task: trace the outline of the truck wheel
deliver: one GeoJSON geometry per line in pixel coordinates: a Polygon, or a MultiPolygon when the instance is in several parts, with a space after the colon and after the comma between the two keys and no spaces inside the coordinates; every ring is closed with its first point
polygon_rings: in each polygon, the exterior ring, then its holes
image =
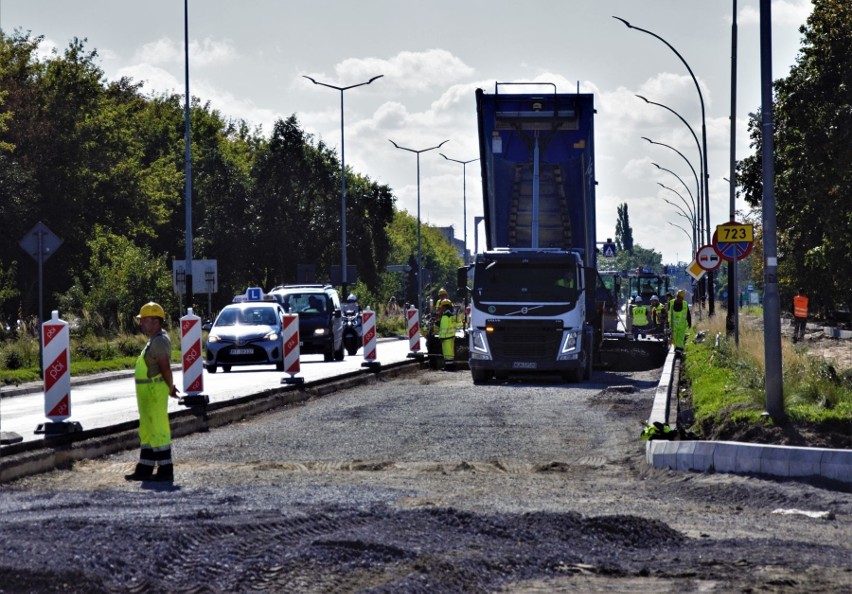
{"type": "Polygon", "coordinates": [[[583,375],[583,380],[589,380],[591,377],[593,366],[593,357],[592,352],[588,352],[586,358],[583,375]]]}
{"type": "Polygon", "coordinates": [[[474,384],[478,385],[486,383],[490,380],[492,375],[491,371],[487,370],[477,369],[471,369],[472,380],[474,384]]]}

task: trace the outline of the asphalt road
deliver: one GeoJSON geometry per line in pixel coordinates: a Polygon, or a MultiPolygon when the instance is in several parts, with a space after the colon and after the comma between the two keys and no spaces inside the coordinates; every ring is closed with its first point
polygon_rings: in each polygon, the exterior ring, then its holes
{"type": "MultiPolygon", "coordinates": [[[[79,422],[84,430],[106,427],[138,419],[134,382],[130,373],[108,374],[108,381],[97,381],[105,378],[86,377],[72,378],[71,401],[69,422],[79,422]]],[[[19,434],[26,441],[42,440],[43,435],[33,433],[38,425],[49,422],[45,415],[43,386],[39,383],[15,389],[5,388],[0,391],[0,431],[19,434]]],[[[209,396],[211,403],[226,401],[280,387],[282,379],[291,375],[276,371],[273,365],[263,366],[235,366],[229,374],[220,370],[213,375],[204,370],[204,393],[209,396]]],[[[303,355],[300,360],[300,373],[296,375],[308,382],[361,369],[364,359],[361,351],[355,356],[347,356],[341,362],[324,362],[322,355],[303,355]]],[[[383,340],[377,344],[377,362],[386,364],[405,360],[409,350],[408,340],[383,340]]],[[[169,400],[169,413],[184,409],[175,398],[169,400]]],[[[179,389],[183,387],[182,373],[178,370],[173,376],[179,389]]]]}
{"type": "Polygon", "coordinates": [[[369,385],[332,393],[179,439],[173,445],[177,481],[172,486],[124,481],[139,453],[130,450],[5,484],[0,492],[0,525],[4,546],[0,562],[0,591],[103,592],[107,591],[444,592],[852,592],[852,500],[849,493],[802,482],[708,473],[684,473],[648,467],[639,433],[651,409],[660,371],[627,374],[595,372],[590,382],[567,384],[545,378],[473,386],[469,374],[414,370],[393,379],[374,377],[369,385]]]}

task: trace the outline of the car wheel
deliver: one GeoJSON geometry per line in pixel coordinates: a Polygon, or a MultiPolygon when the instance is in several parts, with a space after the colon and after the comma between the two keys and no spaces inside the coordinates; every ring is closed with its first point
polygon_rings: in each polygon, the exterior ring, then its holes
{"type": "Polygon", "coordinates": [[[280,372],[283,372],[284,370],[284,364],[283,362],[280,362],[276,363],[276,370],[280,372]]]}
{"type": "Polygon", "coordinates": [[[343,361],[346,353],[345,350],[342,338],[341,339],[339,349],[334,353],[334,357],[335,361],[343,361]]]}
{"type": "Polygon", "coordinates": [[[231,366],[229,365],[223,365],[222,368],[225,373],[230,373],[231,371],[231,366]]]}
{"type": "Polygon", "coordinates": [[[207,365],[206,368],[207,372],[212,374],[217,372],[217,366],[215,365],[207,365]]]}
{"type": "Polygon", "coordinates": [[[324,356],[324,361],[327,362],[333,361],[334,359],[333,343],[330,342],[324,350],[323,354],[324,356]]]}

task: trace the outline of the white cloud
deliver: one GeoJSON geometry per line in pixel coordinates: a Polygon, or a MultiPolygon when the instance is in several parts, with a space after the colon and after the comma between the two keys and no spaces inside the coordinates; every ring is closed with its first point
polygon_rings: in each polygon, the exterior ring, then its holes
{"type": "MultiPolygon", "coordinates": [[[[206,38],[200,42],[196,40],[190,41],[189,52],[190,67],[203,67],[226,64],[232,62],[238,58],[237,52],[229,39],[218,41],[206,38]]],[[[146,44],[136,52],[136,59],[144,64],[162,65],[184,64],[184,43],[178,43],[168,38],[161,38],[153,42],[146,44]]]]}
{"type": "Polygon", "coordinates": [[[382,80],[383,85],[390,84],[397,88],[409,91],[422,91],[445,86],[451,83],[473,75],[474,70],[448,51],[441,49],[433,49],[422,52],[403,51],[388,59],[376,58],[349,58],[335,65],[334,81],[328,81],[328,76],[322,73],[310,74],[313,78],[340,86],[345,86],[365,81],[380,74],[385,76],[382,80]]]}

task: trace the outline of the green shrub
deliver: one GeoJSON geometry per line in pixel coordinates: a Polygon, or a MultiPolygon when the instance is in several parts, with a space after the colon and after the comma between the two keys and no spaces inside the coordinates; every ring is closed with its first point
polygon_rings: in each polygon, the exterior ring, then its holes
{"type": "Polygon", "coordinates": [[[96,361],[104,361],[117,357],[116,349],[111,345],[109,341],[91,336],[87,336],[79,341],[73,349],[73,356],[96,361]]]}
{"type": "Polygon", "coordinates": [[[39,342],[29,337],[25,337],[18,340],[6,343],[0,350],[0,365],[3,369],[10,370],[17,370],[32,367],[38,367],[39,363],[39,342]]]}

